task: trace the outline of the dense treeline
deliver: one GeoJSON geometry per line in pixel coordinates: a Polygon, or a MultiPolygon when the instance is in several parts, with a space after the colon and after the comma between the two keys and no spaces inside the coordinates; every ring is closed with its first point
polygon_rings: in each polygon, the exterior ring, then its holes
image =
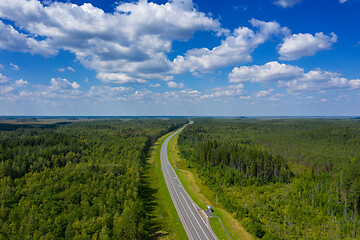
{"type": "MultiPolygon", "coordinates": [[[[183,150],[184,157],[193,161],[197,162],[199,166],[207,170],[212,168],[221,169],[220,172],[226,175],[224,179],[227,184],[232,185],[238,183],[243,186],[247,185],[251,185],[255,182],[258,184],[270,182],[275,182],[279,180],[282,182],[288,181],[291,175],[286,160],[279,156],[274,156],[270,154],[265,150],[258,146],[251,144],[220,142],[213,139],[198,143],[194,152],[195,156],[191,157],[192,151],[183,150]]],[[[186,136],[185,134],[179,137],[179,144],[183,146],[186,136]]]]}
{"type": "Polygon", "coordinates": [[[313,119],[264,120],[238,119],[198,119],[195,123],[189,126],[180,134],[178,143],[181,154],[187,160],[189,167],[195,167],[200,176],[217,194],[218,198],[227,209],[235,214],[247,229],[259,238],[268,239],[336,239],[353,238],[358,239],[360,235],[360,220],[358,212],[360,205],[360,124],[359,120],[313,119]]]}
{"type": "Polygon", "coordinates": [[[177,120],[144,120],[79,122],[66,125],[38,126],[26,126],[10,129],[6,127],[5,131],[0,131],[0,239],[150,239],[152,224],[141,192],[143,188],[141,174],[149,147],[160,136],[184,124],[185,120],[177,120]]]}

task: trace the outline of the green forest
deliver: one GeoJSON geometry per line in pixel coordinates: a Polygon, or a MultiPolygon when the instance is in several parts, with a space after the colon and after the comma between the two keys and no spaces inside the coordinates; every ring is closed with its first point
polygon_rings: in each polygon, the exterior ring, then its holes
{"type": "Polygon", "coordinates": [[[181,155],[186,160],[189,167],[195,168],[201,179],[216,193],[217,197],[229,212],[233,213],[246,229],[255,236],[262,239],[360,239],[360,121],[356,119],[195,119],[195,123],[188,126],[180,133],[178,143],[181,155]]]}
{"type": "MultiPolygon", "coordinates": [[[[360,239],[360,119],[233,119],[199,118],[185,128],[179,135],[178,144],[181,156],[186,160],[188,167],[196,169],[198,176],[210,187],[224,207],[235,216],[250,233],[260,239],[360,239]]],[[[184,125],[188,120],[172,118],[167,120],[155,119],[97,120],[50,124],[0,124],[0,239],[155,239],[158,231],[151,215],[151,209],[146,181],[143,173],[150,148],[158,138],[184,125]]]]}
{"type": "Polygon", "coordinates": [[[148,239],[152,237],[155,230],[147,209],[146,188],[142,174],[150,146],[161,136],[185,124],[187,120],[181,119],[160,120],[155,119],[85,121],[67,124],[40,124],[36,125],[20,124],[0,124],[0,239],[148,239]]]}

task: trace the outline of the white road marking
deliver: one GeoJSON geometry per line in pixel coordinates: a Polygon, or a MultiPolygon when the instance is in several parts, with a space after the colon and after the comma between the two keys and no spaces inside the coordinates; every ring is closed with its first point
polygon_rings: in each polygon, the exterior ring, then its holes
{"type": "MultiPolygon", "coordinates": [[[[187,202],[183,194],[182,193],[181,191],[180,193],[182,196],[185,202],[189,208],[190,210],[190,207],[187,202]]],[[[200,225],[200,224],[192,211],[190,211],[193,216],[198,224],[200,225]]],[[[204,234],[207,240],[208,239],[209,239],[206,235],[205,231],[201,228],[201,229],[204,234]]]]}
{"type": "Polygon", "coordinates": [[[164,177],[170,194],[181,221],[190,240],[196,239],[204,239],[204,237],[201,237],[197,229],[201,229],[202,232],[207,240],[214,239],[218,239],[211,229],[211,227],[207,224],[205,222],[199,211],[200,209],[194,202],[185,190],[179,179],[178,179],[175,171],[168,159],[167,152],[167,148],[169,141],[172,137],[183,129],[183,128],[178,131],[170,135],[163,143],[161,147],[161,164],[163,168],[164,177]],[[204,228],[202,224],[201,225],[196,216],[200,217],[200,218],[206,227],[204,228]],[[194,224],[193,220],[188,214],[189,210],[191,213],[193,218],[195,218],[196,223],[194,224]],[[189,200],[195,211],[195,215],[188,202],[189,200]],[[185,202],[185,205],[179,196],[178,192],[180,192],[182,198],[185,202]],[[175,184],[177,184],[179,188],[175,188],[175,184]],[[194,231],[197,236],[193,236],[194,231]],[[205,232],[205,230],[208,231],[210,232],[205,232]],[[184,194],[181,192],[184,191],[184,194]]]}

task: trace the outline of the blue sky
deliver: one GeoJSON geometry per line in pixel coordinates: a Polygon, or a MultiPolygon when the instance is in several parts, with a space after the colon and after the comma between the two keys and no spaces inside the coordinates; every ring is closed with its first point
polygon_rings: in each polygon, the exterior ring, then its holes
{"type": "Polygon", "coordinates": [[[219,1],[197,0],[149,1],[79,1],[0,0],[0,115],[167,115],[262,116],[360,116],[360,29],[360,1],[356,0],[235,0],[219,1]]]}

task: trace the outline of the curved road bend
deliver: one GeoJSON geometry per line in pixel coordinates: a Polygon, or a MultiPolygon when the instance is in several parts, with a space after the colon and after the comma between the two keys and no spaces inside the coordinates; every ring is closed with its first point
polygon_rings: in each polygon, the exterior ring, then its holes
{"type": "Polygon", "coordinates": [[[205,221],[205,219],[201,216],[200,209],[193,201],[185,190],[172,167],[169,162],[167,154],[167,148],[169,140],[176,134],[184,128],[182,128],[168,137],[164,142],[161,148],[161,163],[164,176],[167,186],[176,209],[182,223],[189,239],[192,240],[216,240],[218,239],[214,233],[211,228],[205,221]]]}

